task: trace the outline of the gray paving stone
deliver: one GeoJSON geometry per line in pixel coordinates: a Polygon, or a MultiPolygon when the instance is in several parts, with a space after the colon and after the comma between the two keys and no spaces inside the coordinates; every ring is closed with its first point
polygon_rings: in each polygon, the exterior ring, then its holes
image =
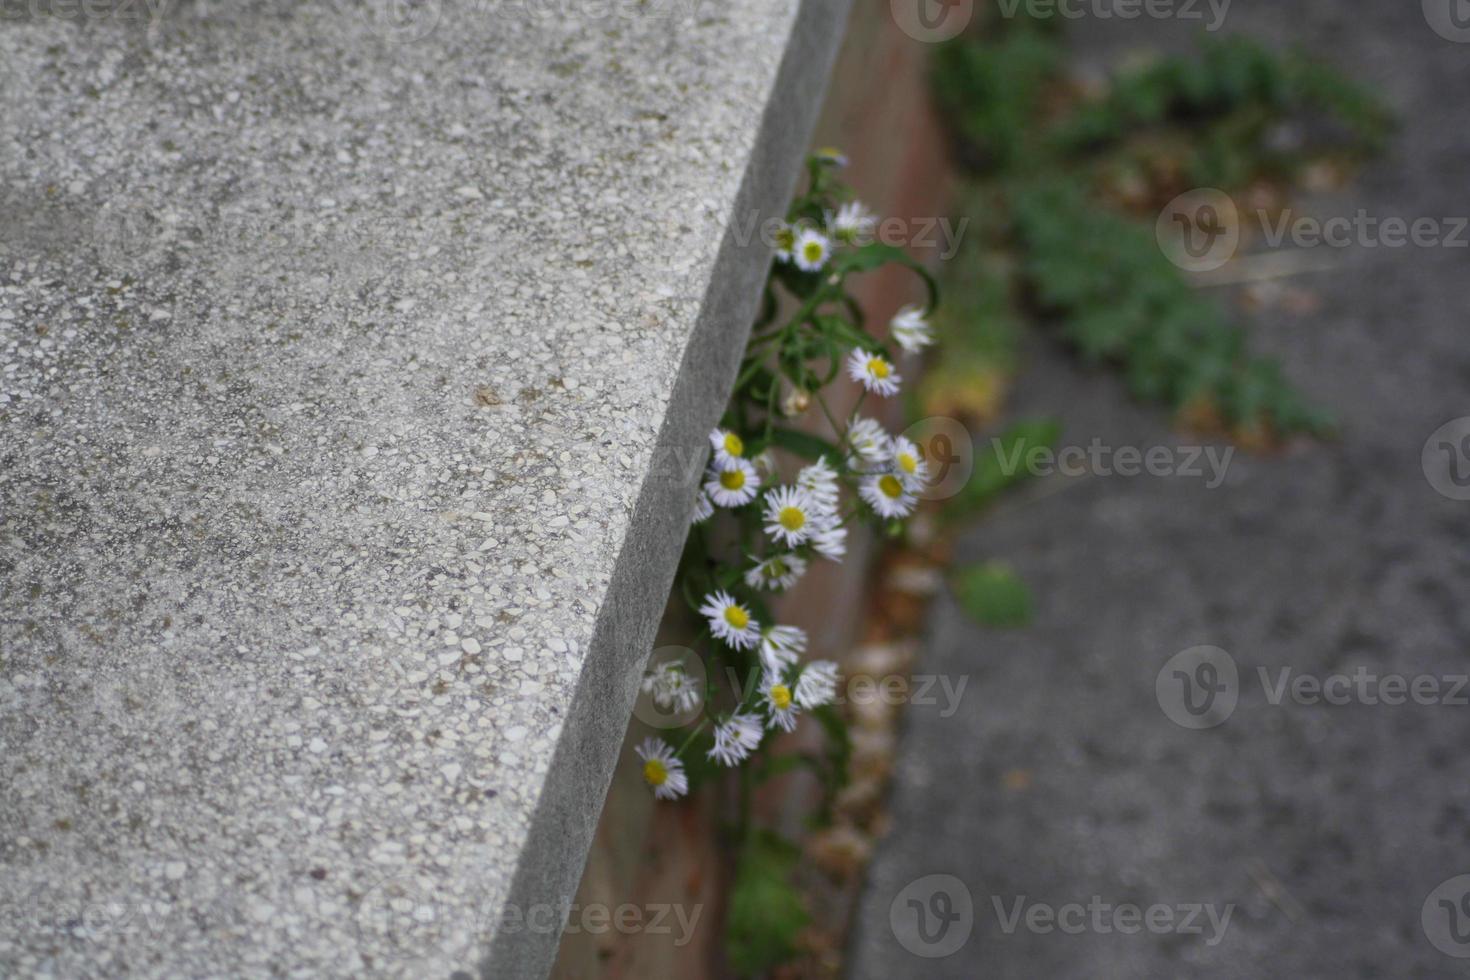
{"type": "MultiPolygon", "coordinates": [[[[893,831],[877,852],[850,958],[852,977],[1431,977],[1464,975],[1465,964],[1431,945],[1420,916],[1440,882],[1470,871],[1470,797],[1464,761],[1470,706],[1272,703],[1257,671],[1464,676],[1470,619],[1463,600],[1470,563],[1470,504],[1436,493],[1421,467],[1421,447],[1441,423],[1470,413],[1464,249],[1348,249],[1332,271],[1299,280],[1322,296],[1321,311],[1306,317],[1274,311],[1257,318],[1253,339],[1342,421],[1341,441],[1300,447],[1278,457],[1235,457],[1220,488],[1184,477],[1052,477],[1033,486],[959,541],[958,560],[1005,559],[1033,586],[1039,608],[1034,626],[1013,633],[976,628],[949,599],[936,606],[922,670],[971,676],[962,708],[950,718],[917,706],[907,713],[893,800],[893,831]],[[1217,944],[1204,935],[1003,929],[994,901],[1011,914],[1020,895],[1029,903],[1233,904],[1233,915],[1217,944]],[[1169,721],[1155,696],[1156,675],[1173,654],[1201,643],[1225,648],[1240,668],[1239,705],[1218,727],[1190,731],[1169,721]],[[912,897],[927,911],[934,941],[945,899],[903,888],[931,873],[957,877],[974,901],[974,926],[967,943],[947,958],[922,958],[900,942],[889,913],[914,949],[939,950],[914,939],[912,897]]],[[[1470,149],[1456,99],[1470,72],[1467,50],[1429,30],[1418,6],[1311,3],[1231,8],[1228,29],[1309,46],[1378,88],[1405,117],[1392,157],[1372,167],[1350,194],[1307,202],[1317,213],[1439,218],[1469,214],[1462,184],[1470,149]]],[[[1033,346],[1017,412],[1056,412],[1065,423],[1064,445],[1173,446],[1189,443],[1151,410],[1128,403],[1115,379],[1086,373],[1044,340],[1033,346]]],[[[1183,47],[1186,28],[1143,21],[1074,28],[1083,57],[1101,62],[1149,39],[1183,47]]]]}

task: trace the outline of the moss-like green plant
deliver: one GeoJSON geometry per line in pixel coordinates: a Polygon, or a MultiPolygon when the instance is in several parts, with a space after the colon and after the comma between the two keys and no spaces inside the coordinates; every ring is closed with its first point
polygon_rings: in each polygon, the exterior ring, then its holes
{"type": "Polygon", "coordinates": [[[1381,150],[1392,127],[1391,117],[1372,94],[1297,50],[1280,54],[1246,38],[1204,39],[1195,57],[1169,57],[1114,75],[1101,93],[1087,93],[1065,74],[1063,40],[1052,21],[1020,16],[945,45],[935,60],[936,93],[951,122],[980,197],[989,205],[983,241],[963,251],[949,273],[956,285],[940,335],[949,347],[983,344],[1008,361],[1016,320],[1026,314],[1054,326],[1090,362],[1119,367],[1133,393],[1262,444],[1295,433],[1322,434],[1330,428],[1327,415],[1308,406],[1270,360],[1249,355],[1244,335],[1218,305],[1200,296],[1159,250],[1151,226],[1157,207],[1182,190],[1203,185],[1233,191],[1263,180],[1290,183],[1311,160],[1332,157],[1353,161],[1381,150]],[[1287,142],[1275,137],[1288,124],[1314,136],[1287,142]],[[996,251],[1010,249],[1014,262],[995,261],[996,251]]]}

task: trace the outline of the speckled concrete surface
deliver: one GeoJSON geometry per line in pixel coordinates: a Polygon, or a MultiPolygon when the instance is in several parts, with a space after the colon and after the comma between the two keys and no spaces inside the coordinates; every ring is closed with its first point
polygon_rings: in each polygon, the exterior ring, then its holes
{"type": "Polygon", "coordinates": [[[721,245],[720,219],[739,207],[781,210],[843,21],[844,3],[667,0],[593,4],[426,3],[415,21],[392,21],[384,6],[180,3],[149,21],[143,4],[83,21],[48,15],[0,19],[4,141],[0,141],[0,975],[414,975],[486,970],[489,954],[529,975],[548,965],[557,923],[500,928],[507,903],[554,903],[573,892],[692,501],[682,469],[717,414],[743,338],[764,253],[721,245]]]}
{"type": "MultiPolygon", "coordinates": [[[[1470,414],[1465,314],[1470,298],[1464,246],[1335,249],[1329,270],[1271,284],[1313,293],[1316,311],[1295,314],[1279,305],[1247,317],[1256,348],[1272,353],[1313,400],[1337,413],[1342,438],[1266,457],[1237,454],[1218,489],[1190,477],[1056,477],[1028,488],[958,540],[956,558],[1010,561],[1036,593],[1036,621],[1024,631],[979,629],[947,598],[936,605],[922,670],[971,677],[962,707],[949,717],[911,707],[896,766],[892,834],[878,848],[849,962],[853,980],[892,978],[1463,978],[1469,962],[1433,945],[1422,923],[1438,883],[1470,871],[1470,784],[1466,781],[1470,707],[1460,704],[1274,704],[1258,672],[1324,678],[1334,674],[1450,678],[1467,674],[1470,504],[1438,494],[1421,468],[1421,447],[1445,420],[1470,414]],[[1219,727],[1190,731],[1169,721],[1156,698],[1156,678],[1172,654],[1202,643],[1226,648],[1239,665],[1239,705],[1219,727]],[[1055,908],[1070,903],[1234,905],[1224,932],[1102,932],[1093,925],[1004,929],[1018,897],[1055,908]],[[957,876],[973,897],[973,929],[958,949],[912,941],[912,906],[896,901],[908,884],[931,873],[957,876]]],[[[1298,42],[1373,86],[1403,117],[1392,151],[1344,192],[1298,199],[1306,214],[1413,218],[1467,216],[1464,178],[1470,158],[1463,102],[1447,96],[1470,81],[1470,49],[1437,37],[1416,5],[1303,0],[1291,4],[1233,5],[1227,27],[1283,44],[1298,42]]],[[[1017,387],[1019,415],[1058,414],[1065,446],[1172,446],[1196,441],[1171,431],[1162,413],[1129,401],[1118,377],[1084,370],[1050,342],[1038,343],[1017,387]]],[[[1152,40],[1185,49],[1196,25],[1141,20],[1073,25],[1078,50],[1095,63],[1109,62],[1152,40]]],[[[947,938],[931,916],[928,936],[947,938]]]]}

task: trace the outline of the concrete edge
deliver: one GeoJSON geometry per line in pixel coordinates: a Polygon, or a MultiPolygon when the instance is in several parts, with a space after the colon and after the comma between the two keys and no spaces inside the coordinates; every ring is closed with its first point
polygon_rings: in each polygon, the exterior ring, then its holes
{"type": "MultiPolygon", "coordinates": [[[[644,482],[594,630],[588,653],[506,901],[506,907],[525,909],[542,902],[563,909],[576,892],[624,740],[641,675],[666,604],[693,512],[693,487],[687,479],[655,477],[644,482]]],[[[730,394],[772,254],[757,235],[741,244],[734,221],[727,227],[655,447],[654,460],[697,459],[730,394]]],[[[734,205],[737,215],[781,216],[793,195],[849,17],[852,0],[802,0],[734,205]]],[[[496,931],[480,969],[486,979],[546,977],[555,961],[563,922],[553,931],[496,931]]]]}

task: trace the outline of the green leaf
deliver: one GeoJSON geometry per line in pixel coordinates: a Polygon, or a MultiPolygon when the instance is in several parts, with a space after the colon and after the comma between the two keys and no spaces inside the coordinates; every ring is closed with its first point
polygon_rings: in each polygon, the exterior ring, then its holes
{"type": "Polygon", "coordinates": [[[836,446],[827,440],[811,434],[781,427],[777,427],[772,430],[771,440],[773,444],[805,459],[814,460],[824,455],[836,456],[837,452],[836,446]]]}
{"type": "Polygon", "coordinates": [[[1028,464],[1029,457],[1041,449],[1054,447],[1060,436],[1060,425],[1055,419],[1043,418],[1017,422],[982,446],[977,451],[974,470],[961,498],[961,504],[970,507],[986,504],[1002,491],[1030,477],[1033,470],[1028,464]]]}
{"type": "Polygon", "coordinates": [[[1032,617],[1032,604],[1030,591],[1008,566],[998,562],[987,562],[962,568],[956,573],[952,584],[959,602],[975,620],[983,625],[998,627],[1018,627],[1027,625],[1032,617]]]}
{"type": "Polygon", "coordinates": [[[821,817],[823,821],[830,817],[830,809],[836,797],[849,783],[852,743],[846,720],[834,705],[824,705],[813,710],[812,714],[821,725],[826,736],[826,762],[827,766],[825,794],[821,817]]]}
{"type": "Polygon", "coordinates": [[[819,328],[825,333],[839,340],[848,347],[856,347],[871,348],[877,345],[875,339],[869,335],[852,327],[844,318],[833,316],[824,316],[817,319],[819,328]]]}
{"type": "Polygon", "coordinates": [[[796,938],[809,922],[809,915],[790,879],[800,855],[799,849],[772,832],[759,830],[750,837],[741,854],[730,895],[726,928],[727,949],[731,965],[737,973],[746,976],[760,974],[791,958],[795,950],[796,938]]]}
{"type": "Polygon", "coordinates": [[[840,272],[861,272],[870,271],[890,262],[908,263],[910,260],[903,250],[895,246],[879,242],[874,242],[848,252],[841,253],[834,259],[834,268],[840,272]]]}
{"type": "Polygon", "coordinates": [[[932,313],[939,301],[939,291],[937,282],[927,269],[900,248],[880,242],[874,242],[851,251],[838,254],[833,263],[834,270],[841,274],[870,271],[891,262],[899,264],[915,272],[925,283],[929,297],[925,312],[932,313]]]}

